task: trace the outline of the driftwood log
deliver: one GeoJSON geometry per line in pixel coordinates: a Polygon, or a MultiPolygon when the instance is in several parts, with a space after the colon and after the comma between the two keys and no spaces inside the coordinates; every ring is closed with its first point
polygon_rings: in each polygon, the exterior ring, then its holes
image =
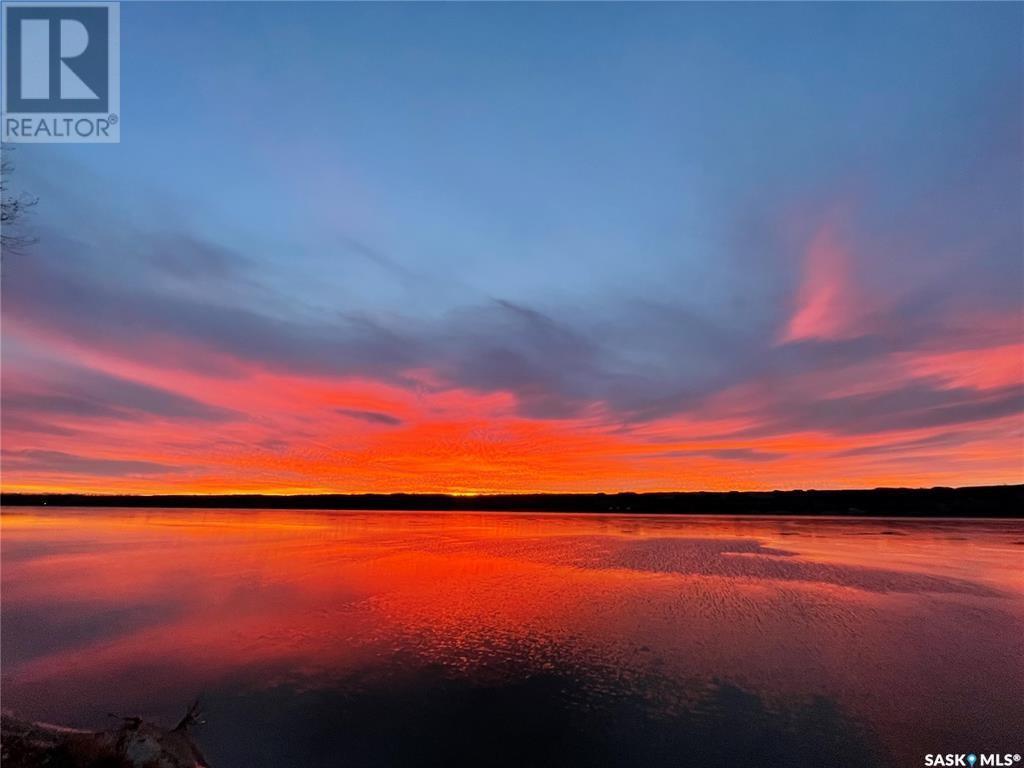
{"type": "Polygon", "coordinates": [[[198,706],[194,703],[176,727],[169,730],[135,717],[122,719],[117,727],[102,731],[86,731],[48,724],[24,721],[7,712],[0,715],[0,763],[6,768],[211,768],[189,735],[189,728],[199,722],[198,706]]]}

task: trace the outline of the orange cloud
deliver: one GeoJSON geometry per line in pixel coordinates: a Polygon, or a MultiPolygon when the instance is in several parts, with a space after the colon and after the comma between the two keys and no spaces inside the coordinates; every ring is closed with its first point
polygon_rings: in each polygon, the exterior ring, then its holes
{"type": "MultiPolygon", "coordinates": [[[[1019,342],[1020,316],[1003,314],[959,318],[970,332],[956,343],[925,338],[921,349],[881,352],[866,359],[830,361],[801,370],[787,365],[744,372],[670,416],[633,423],[600,398],[559,419],[527,416],[514,389],[482,391],[461,385],[424,364],[387,377],[289,371],[183,339],[164,339],[158,357],[93,345],[72,335],[5,320],[3,486],[6,491],[68,491],[136,493],[449,492],[453,493],[846,487],[1020,482],[1024,472],[1021,448],[1022,417],[1001,407],[1015,388],[1024,385],[1024,347],[1019,342]],[[842,406],[875,398],[897,416],[910,410],[922,417],[912,422],[874,418],[873,404],[855,419],[871,419],[872,431],[851,428],[842,406]],[[980,403],[998,400],[999,407],[962,416],[975,389],[980,403]],[[929,419],[929,410],[957,415],[953,426],[929,419]],[[127,401],[103,390],[109,381],[132,395],[127,401]],[[88,378],[97,376],[103,387],[82,390],[88,378]],[[31,351],[26,360],[8,352],[12,347],[31,351]],[[968,400],[942,399],[965,389],[968,400]],[[977,348],[992,328],[991,347],[977,348]]],[[[801,290],[781,341],[845,339],[864,328],[865,306],[852,274],[851,256],[834,222],[827,222],[807,245],[801,290]]]]}

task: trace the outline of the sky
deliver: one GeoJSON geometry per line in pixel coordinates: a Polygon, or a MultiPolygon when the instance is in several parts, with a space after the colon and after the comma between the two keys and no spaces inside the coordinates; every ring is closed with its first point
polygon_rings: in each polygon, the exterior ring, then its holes
{"type": "Polygon", "coordinates": [[[10,185],[40,199],[24,226],[34,245],[4,254],[2,292],[2,482],[4,491],[167,492],[381,492],[620,491],[963,485],[1024,482],[1024,4],[802,4],[372,4],[124,3],[121,7],[121,143],[110,145],[21,145],[5,155],[15,166],[10,185]]]}

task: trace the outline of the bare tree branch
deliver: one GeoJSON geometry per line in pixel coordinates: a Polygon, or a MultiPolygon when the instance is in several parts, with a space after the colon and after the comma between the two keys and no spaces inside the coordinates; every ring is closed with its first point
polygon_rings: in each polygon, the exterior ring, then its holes
{"type": "Polygon", "coordinates": [[[0,164],[0,251],[9,252],[17,252],[35,243],[35,238],[21,234],[24,216],[39,202],[37,198],[22,192],[15,194],[10,189],[10,176],[14,168],[7,156],[12,150],[4,147],[4,156],[0,164]]]}

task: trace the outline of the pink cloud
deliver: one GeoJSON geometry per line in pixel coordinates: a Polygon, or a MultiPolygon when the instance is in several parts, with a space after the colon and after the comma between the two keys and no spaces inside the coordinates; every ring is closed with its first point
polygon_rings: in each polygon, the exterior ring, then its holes
{"type": "Polygon", "coordinates": [[[863,311],[863,305],[852,274],[850,252],[839,234],[836,222],[830,221],[820,227],[808,245],[805,253],[801,283],[797,293],[795,309],[781,338],[782,343],[810,339],[837,339],[857,335],[857,322],[863,311]]]}

